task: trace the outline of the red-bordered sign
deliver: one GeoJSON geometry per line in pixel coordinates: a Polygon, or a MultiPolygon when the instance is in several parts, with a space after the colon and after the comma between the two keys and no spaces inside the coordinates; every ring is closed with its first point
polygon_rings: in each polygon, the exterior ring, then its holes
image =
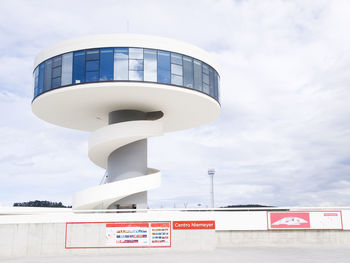
{"type": "Polygon", "coordinates": [[[341,211],[267,211],[267,226],[268,230],[343,230],[342,215],[341,211]]]}
{"type": "Polygon", "coordinates": [[[215,221],[173,221],[173,229],[176,230],[185,230],[202,229],[215,229],[215,221]]]}
{"type": "MultiPolygon", "coordinates": [[[[144,248],[167,247],[171,247],[171,221],[139,221],[137,222],[134,221],[130,222],[66,222],[65,237],[65,249],[82,249],[105,248],[144,248]],[[104,224],[105,226],[106,236],[105,245],[98,246],[90,245],[92,246],[75,244],[69,245],[70,235],[70,228],[78,224],[104,224]]],[[[98,235],[95,240],[98,240],[98,235]]]]}

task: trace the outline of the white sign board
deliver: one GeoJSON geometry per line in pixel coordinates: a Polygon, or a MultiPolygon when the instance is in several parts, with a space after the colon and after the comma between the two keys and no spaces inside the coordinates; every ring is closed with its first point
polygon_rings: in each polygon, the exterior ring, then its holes
{"type": "Polygon", "coordinates": [[[171,229],[170,222],[122,222],[120,223],[107,223],[106,226],[106,243],[105,243],[107,247],[171,247],[171,229]]]}

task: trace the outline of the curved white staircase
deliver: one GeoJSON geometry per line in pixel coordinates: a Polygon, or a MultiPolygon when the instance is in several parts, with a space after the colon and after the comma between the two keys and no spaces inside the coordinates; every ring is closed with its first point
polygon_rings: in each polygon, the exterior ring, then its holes
{"type": "MultiPolygon", "coordinates": [[[[139,120],[116,123],[101,128],[93,132],[89,138],[89,158],[97,165],[106,169],[109,155],[114,151],[119,148],[136,141],[163,134],[163,127],[161,119],[157,120],[139,120]]],[[[100,185],[86,189],[76,193],[73,197],[73,209],[84,209],[86,210],[99,208],[100,209],[105,209],[115,202],[131,195],[152,189],[160,186],[161,182],[161,174],[159,170],[148,168],[146,175],[134,177],[100,185]]]]}

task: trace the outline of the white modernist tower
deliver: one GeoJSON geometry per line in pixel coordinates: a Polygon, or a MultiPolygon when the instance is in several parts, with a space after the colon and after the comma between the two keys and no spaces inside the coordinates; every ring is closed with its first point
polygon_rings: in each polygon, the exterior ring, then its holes
{"type": "Polygon", "coordinates": [[[48,122],[68,128],[90,131],[88,154],[92,162],[106,170],[105,177],[100,185],[83,190],[73,195],[73,209],[147,208],[147,190],[160,186],[161,180],[160,171],[152,168],[147,168],[147,138],[161,135],[165,132],[187,129],[207,123],[217,118],[220,112],[219,95],[219,76],[216,64],[212,57],[205,51],[192,45],[170,39],[139,35],[100,35],[79,38],[66,41],[47,48],[36,56],[34,68],[34,98],[32,102],[32,111],[40,118],[48,122]]]}

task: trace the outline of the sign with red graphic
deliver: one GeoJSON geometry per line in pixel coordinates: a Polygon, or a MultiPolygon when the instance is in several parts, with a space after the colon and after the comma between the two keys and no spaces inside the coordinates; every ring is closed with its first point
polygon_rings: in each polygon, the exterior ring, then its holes
{"type": "Polygon", "coordinates": [[[267,211],[268,229],[271,230],[306,230],[310,229],[317,230],[343,230],[342,222],[342,218],[341,211],[286,211],[280,212],[276,211],[267,211]]]}
{"type": "Polygon", "coordinates": [[[276,212],[268,214],[270,215],[270,228],[273,229],[310,229],[310,222],[309,213],[307,212],[276,212]]]}
{"type": "Polygon", "coordinates": [[[215,229],[215,221],[173,221],[173,229],[176,230],[185,230],[202,229],[215,229]]]}

